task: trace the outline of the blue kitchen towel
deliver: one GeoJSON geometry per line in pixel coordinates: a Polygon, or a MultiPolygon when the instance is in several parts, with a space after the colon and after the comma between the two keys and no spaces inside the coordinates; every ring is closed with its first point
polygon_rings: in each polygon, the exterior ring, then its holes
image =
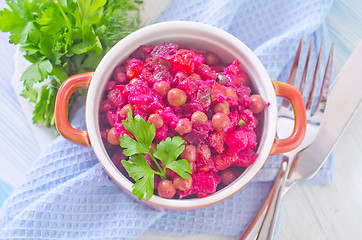
{"type": "MultiPolygon", "coordinates": [[[[50,144],[49,148],[36,159],[23,184],[15,189],[0,210],[0,239],[136,239],[145,232],[165,234],[190,235],[195,234],[218,234],[236,237],[240,237],[268,194],[279,167],[280,156],[269,157],[262,169],[250,183],[237,193],[224,201],[204,209],[182,213],[165,213],[148,208],[131,199],[114,183],[101,166],[91,148],[78,146],[66,140],[62,137],[58,137],[50,144]]],[[[272,1],[262,0],[229,0],[217,1],[189,0],[185,1],[174,0],[160,17],[158,21],[187,20],[207,23],[227,31],[239,38],[255,52],[265,66],[272,79],[286,81],[300,37],[305,36],[305,47],[313,36],[316,47],[313,51],[311,65],[315,64],[318,46],[321,40],[326,40],[327,47],[330,45],[324,23],[332,2],[325,0],[299,0],[295,1],[279,0],[272,1]]],[[[333,176],[333,158],[330,158],[319,173],[314,179],[314,184],[329,185],[333,176]]],[[[72,123],[75,127],[84,128],[84,108],[81,108],[72,123]]],[[[306,58],[303,52],[302,60],[306,58]]]]}

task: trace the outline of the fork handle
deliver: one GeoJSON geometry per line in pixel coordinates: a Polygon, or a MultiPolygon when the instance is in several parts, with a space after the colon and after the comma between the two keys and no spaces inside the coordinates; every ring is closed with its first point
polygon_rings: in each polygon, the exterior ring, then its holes
{"type": "Polygon", "coordinates": [[[284,155],[282,159],[281,165],[276,179],[272,188],[268,196],[265,200],[262,206],[242,236],[240,240],[252,240],[259,239],[263,240],[272,238],[275,226],[275,223],[278,215],[281,199],[283,195],[283,188],[285,184],[289,169],[288,165],[290,164],[289,157],[284,155]]]}
{"type": "Polygon", "coordinates": [[[265,215],[264,220],[260,229],[259,234],[257,239],[266,240],[271,240],[273,237],[276,222],[279,212],[281,199],[283,193],[283,189],[285,185],[287,176],[288,176],[290,160],[289,157],[284,155],[282,161],[278,174],[277,178],[272,188],[269,206],[267,210],[265,215]]]}

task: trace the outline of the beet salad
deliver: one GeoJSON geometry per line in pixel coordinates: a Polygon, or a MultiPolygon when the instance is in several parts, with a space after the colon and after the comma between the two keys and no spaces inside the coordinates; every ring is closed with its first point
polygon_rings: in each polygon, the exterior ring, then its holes
{"type": "Polygon", "coordinates": [[[153,193],[165,198],[183,198],[206,197],[234,181],[245,169],[255,161],[258,141],[258,122],[266,105],[261,96],[251,92],[249,76],[241,69],[240,62],[236,59],[230,63],[222,63],[214,53],[190,48],[182,48],[173,43],[165,43],[155,46],[151,45],[141,46],[122,63],[115,67],[113,75],[106,85],[103,98],[100,104],[99,115],[100,129],[104,144],[115,166],[134,183],[134,192],[141,200],[145,193],[147,200],[153,193]]]}

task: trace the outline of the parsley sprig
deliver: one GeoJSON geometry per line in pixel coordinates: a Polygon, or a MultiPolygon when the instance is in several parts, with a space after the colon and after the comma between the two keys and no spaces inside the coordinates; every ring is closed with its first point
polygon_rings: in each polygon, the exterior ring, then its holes
{"type": "Polygon", "coordinates": [[[56,96],[60,84],[69,76],[83,72],[94,71],[104,55],[114,44],[127,35],[140,27],[139,11],[142,1],[136,0],[15,0],[6,0],[7,6],[0,11],[0,31],[10,33],[9,42],[19,46],[25,57],[31,64],[24,72],[20,79],[23,83],[22,96],[34,104],[33,119],[33,124],[42,124],[48,127],[55,127],[54,109],[56,96]]]}
{"type": "Polygon", "coordinates": [[[167,179],[166,174],[166,168],[170,169],[174,171],[184,179],[189,179],[191,171],[188,161],[185,159],[178,159],[179,155],[184,151],[185,147],[183,144],[184,140],[180,137],[176,136],[171,139],[169,137],[158,143],[155,150],[151,151],[150,149],[156,133],[154,125],[149,122],[147,122],[138,115],[133,118],[132,109],[128,113],[127,121],[123,119],[122,123],[126,130],[133,134],[135,139],[126,134],[124,136],[120,136],[120,146],[124,148],[123,153],[127,156],[129,156],[129,161],[122,160],[122,164],[130,176],[137,182],[133,184],[133,187],[132,193],[137,196],[140,201],[144,197],[148,200],[152,197],[154,189],[154,179],[155,175],[159,175],[163,179],[167,179]],[[144,154],[148,154],[156,166],[156,170],[152,169],[146,159],[144,154]]]}

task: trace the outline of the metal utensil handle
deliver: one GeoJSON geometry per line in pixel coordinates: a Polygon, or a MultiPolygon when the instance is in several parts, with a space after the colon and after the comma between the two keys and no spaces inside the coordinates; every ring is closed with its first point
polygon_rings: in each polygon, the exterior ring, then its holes
{"type": "Polygon", "coordinates": [[[281,199],[284,194],[283,190],[289,170],[290,158],[284,155],[282,159],[281,165],[279,169],[277,177],[271,190],[258,212],[244,233],[240,240],[250,240],[261,239],[263,240],[268,239],[267,236],[272,236],[274,232],[270,232],[270,228],[274,229],[277,216],[281,199]]]}
{"type": "Polygon", "coordinates": [[[285,185],[286,179],[288,175],[289,170],[290,158],[284,155],[282,159],[281,167],[280,167],[277,178],[273,186],[271,193],[269,206],[267,209],[265,217],[260,229],[257,239],[264,240],[271,240],[273,236],[276,222],[278,215],[280,207],[280,203],[282,198],[283,193],[283,189],[285,185]]]}

